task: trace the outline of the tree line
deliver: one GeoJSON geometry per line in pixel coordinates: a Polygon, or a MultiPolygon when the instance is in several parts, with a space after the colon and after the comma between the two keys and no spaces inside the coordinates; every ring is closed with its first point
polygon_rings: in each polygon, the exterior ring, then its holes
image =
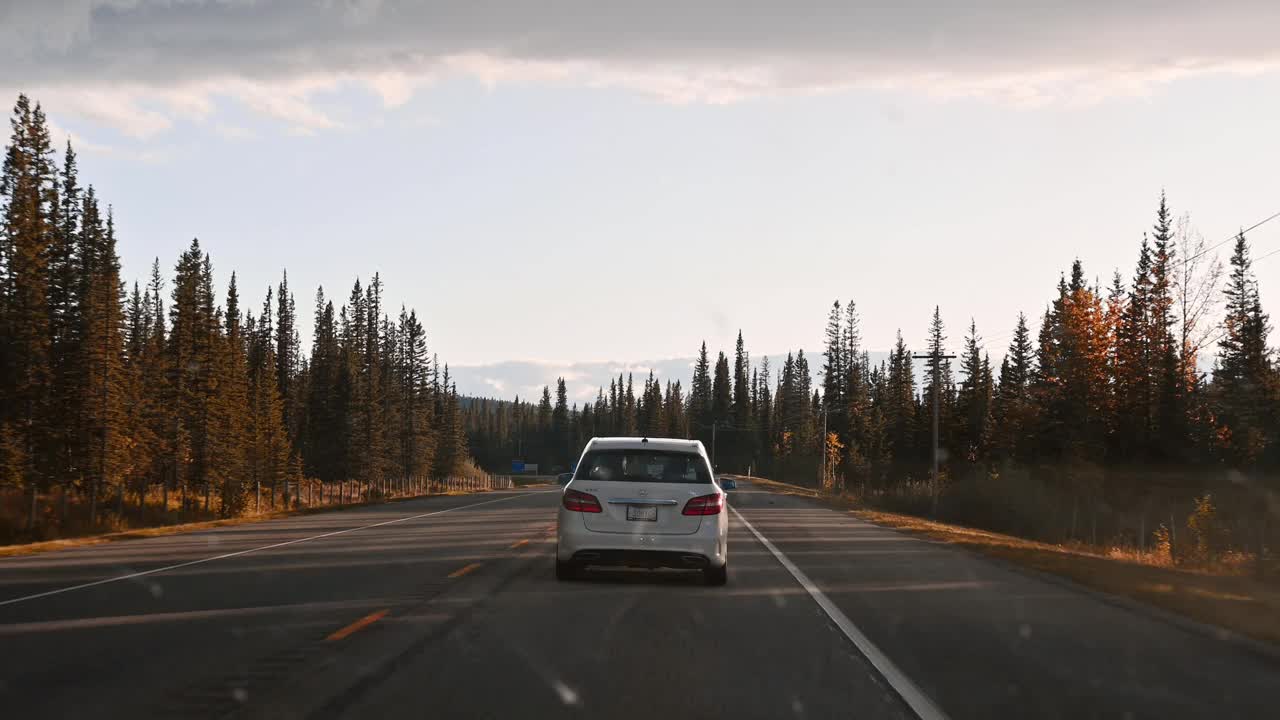
{"type": "Polygon", "coordinates": [[[555,404],[547,387],[539,403],[471,400],[465,425],[482,461],[495,468],[516,456],[567,469],[590,436],[643,434],[698,438],[715,450],[717,469],[760,474],[855,492],[868,500],[1057,540],[1124,536],[1143,546],[1156,528],[1175,536],[1184,511],[1226,503],[1237,527],[1233,545],[1257,550],[1278,524],[1271,519],[1280,492],[1280,369],[1267,342],[1270,324],[1262,305],[1245,231],[1229,240],[1230,260],[1225,268],[1185,215],[1176,219],[1162,193],[1151,231],[1143,235],[1131,276],[1115,272],[1106,284],[1089,279],[1079,259],[1061,277],[1036,327],[1020,312],[998,364],[974,322],[967,324],[954,368],[940,307],[932,313],[924,349],[915,357],[899,332],[887,359],[874,364],[863,346],[856,303],[835,301],[827,317],[821,365],[815,376],[802,349],[789,354],[777,374],[766,358],[753,365],[740,334],[731,357],[700,347],[687,395],[678,381],[662,383],[650,374],[637,394],[632,376],[620,377],[583,407],[567,405],[564,381],[558,380],[555,404]],[[930,481],[935,393],[939,417],[941,486],[930,481]]]}
{"type": "Polygon", "coordinates": [[[513,459],[535,463],[553,473],[570,468],[590,438],[600,436],[637,436],[693,438],[702,440],[720,469],[762,472],[816,466],[808,450],[816,447],[821,429],[821,398],[813,384],[811,370],[803,349],[788,355],[775,381],[768,357],[753,365],[740,332],[732,360],[721,351],[712,362],[705,342],[701,345],[687,394],[680,380],[659,381],[651,371],[640,385],[630,372],[610,381],[609,389],[598,388],[594,401],[569,404],[564,378],[557,379],[554,400],[550,386],[544,388],[537,403],[517,398],[510,401],[466,397],[463,410],[469,442],[479,463],[498,472],[513,459]]]}
{"type": "Polygon", "coordinates": [[[211,257],[196,239],[179,257],[168,280],[157,258],[145,286],[122,282],[113,212],[79,177],[75,152],[69,141],[58,164],[43,109],[22,94],[15,103],[0,181],[0,480],[6,500],[0,507],[0,533],[12,538],[51,536],[77,518],[69,506],[85,510],[78,521],[91,527],[145,513],[150,498],[167,516],[172,495],[188,510],[230,517],[264,505],[275,508],[328,490],[339,502],[454,473],[469,460],[455,385],[427,348],[425,331],[415,312],[402,307],[394,318],[383,307],[384,288],[377,274],[365,287],[358,279],[339,308],[318,289],[315,298],[315,333],[308,358],[301,350],[295,301],[286,273],[267,293],[258,313],[243,305],[234,272],[222,297],[215,290],[211,257]],[[40,503],[57,496],[51,508],[40,503]]]}

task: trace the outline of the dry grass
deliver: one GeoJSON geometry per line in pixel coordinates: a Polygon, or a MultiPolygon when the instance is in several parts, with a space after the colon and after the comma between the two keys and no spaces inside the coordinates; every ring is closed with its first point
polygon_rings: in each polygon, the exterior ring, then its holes
{"type": "Polygon", "coordinates": [[[295,510],[284,510],[250,516],[134,529],[102,534],[4,546],[0,546],[0,557],[10,557],[106,543],[115,541],[177,534],[225,526],[251,523],[299,514],[310,514],[352,506],[335,506],[319,508],[306,508],[295,510]]]}
{"type": "Polygon", "coordinates": [[[848,498],[822,495],[815,490],[751,477],[751,483],[784,493],[817,499],[825,505],[848,512],[866,521],[961,547],[1042,572],[1049,573],[1110,594],[1131,599],[1270,643],[1280,643],[1280,584],[1259,581],[1243,572],[1248,563],[1244,558],[1228,558],[1213,571],[1170,567],[1164,558],[1130,549],[1055,545],[987,531],[933,521],[913,516],[856,507],[848,498]]]}
{"type": "Polygon", "coordinates": [[[452,489],[447,491],[340,504],[332,504],[263,511],[238,517],[126,529],[111,532],[0,546],[0,558],[20,556],[93,545],[124,540],[163,536],[197,531],[220,527],[253,523],[293,516],[318,514],[349,509],[361,506],[403,502],[428,497],[469,495],[489,491],[452,489]]]}

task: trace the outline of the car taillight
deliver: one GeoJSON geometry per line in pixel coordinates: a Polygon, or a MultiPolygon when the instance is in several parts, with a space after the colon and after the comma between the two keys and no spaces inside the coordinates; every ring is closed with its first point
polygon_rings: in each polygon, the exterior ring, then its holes
{"type": "Polygon", "coordinates": [[[602,513],[601,505],[596,497],[590,494],[570,489],[563,494],[562,503],[565,508],[571,511],[590,513],[602,513]]]}
{"type": "Polygon", "coordinates": [[[716,515],[720,513],[724,506],[724,495],[719,493],[691,498],[686,504],[682,512],[683,515],[716,515]]]}

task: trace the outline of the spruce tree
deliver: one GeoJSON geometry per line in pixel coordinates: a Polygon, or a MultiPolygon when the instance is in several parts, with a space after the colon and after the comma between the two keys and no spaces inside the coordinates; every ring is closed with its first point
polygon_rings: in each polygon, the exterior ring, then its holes
{"type": "Polygon", "coordinates": [[[712,421],[721,424],[728,424],[732,417],[732,402],[730,372],[727,358],[722,351],[718,356],[714,369],[714,375],[712,383],[712,398],[711,417],[712,421]]]}
{"type": "Polygon", "coordinates": [[[78,444],[81,438],[79,428],[84,397],[84,376],[80,363],[83,358],[81,342],[83,294],[80,241],[81,194],[74,150],[68,140],[59,182],[59,205],[57,209],[57,227],[51,244],[48,265],[48,296],[50,331],[51,376],[49,425],[52,433],[48,473],[55,478],[61,478],[63,486],[62,499],[64,508],[74,480],[81,472],[75,463],[85,456],[78,444]]]}
{"type": "Polygon", "coordinates": [[[1017,323],[1006,355],[1001,365],[998,388],[994,402],[994,419],[995,427],[993,443],[998,456],[1003,459],[1025,459],[1033,449],[1034,412],[1031,385],[1035,375],[1033,347],[1025,314],[1019,313],[1017,323]]]}
{"type": "Polygon", "coordinates": [[[709,449],[711,442],[712,404],[713,384],[711,374],[711,367],[705,341],[703,341],[695,365],[690,391],[688,413],[694,437],[702,441],[709,449]]]}
{"type": "Polygon", "coordinates": [[[1172,216],[1162,191],[1153,232],[1153,243],[1151,301],[1148,345],[1151,352],[1149,373],[1152,390],[1152,455],[1166,461],[1180,454],[1187,440],[1187,431],[1180,389],[1179,344],[1174,334],[1175,319],[1174,312],[1178,265],[1172,227],[1172,216]]]}
{"type": "Polygon", "coordinates": [[[750,369],[750,357],[745,348],[741,329],[736,340],[733,375],[733,394],[731,404],[731,420],[736,430],[730,435],[732,452],[730,456],[738,469],[744,470],[754,452],[753,443],[753,424],[749,375],[750,369]]]}
{"type": "Polygon", "coordinates": [[[129,439],[125,425],[125,379],[123,363],[123,302],[113,220],[109,215],[103,226],[94,192],[91,186],[85,194],[83,206],[82,253],[81,263],[85,273],[81,326],[83,382],[83,447],[89,451],[84,463],[88,484],[90,524],[96,524],[99,502],[108,489],[122,487],[129,439]]]}
{"type": "Polygon", "coordinates": [[[959,388],[957,398],[958,444],[956,449],[960,452],[960,460],[975,464],[984,456],[989,439],[991,402],[989,378],[990,372],[989,362],[981,355],[981,340],[976,328],[976,321],[972,320],[960,358],[962,372],[964,376],[959,388]]]}
{"type": "Polygon", "coordinates": [[[275,329],[275,369],[279,394],[283,401],[283,416],[291,438],[296,440],[300,418],[296,417],[297,412],[298,398],[295,387],[300,366],[300,341],[296,326],[296,307],[293,295],[289,289],[287,271],[285,271],[276,292],[277,303],[275,329]]]}
{"type": "Polygon", "coordinates": [[[754,469],[763,472],[769,469],[775,453],[775,441],[773,432],[774,422],[774,400],[771,387],[772,375],[769,359],[766,355],[761,361],[758,376],[758,388],[756,392],[756,423],[758,443],[761,449],[760,467],[754,469]]]}
{"type": "Polygon", "coordinates": [[[1257,281],[1254,275],[1247,241],[1242,231],[1237,235],[1230,260],[1227,284],[1224,290],[1226,304],[1218,356],[1213,378],[1213,391],[1220,429],[1218,436],[1224,438],[1220,450],[1225,459],[1237,468],[1252,469],[1277,441],[1273,426],[1276,380],[1266,343],[1270,330],[1269,316],[1262,311],[1257,281]]]}
{"type": "Polygon", "coordinates": [[[946,343],[945,327],[940,315],[940,307],[935,306],[926,343],[926,351],[929,356],[924,363],[923,386],[920,398],[918,429],[916,442],[919,453],[924,457],[930,457],[932,445],[932,418],[936,382],[939,419],[939,445],[949,453],[959,450],[960,439],[957,435],[955,421],[955,387],[950,360],[942,357],[946,352],[946,343]]]}
{"type": "Polygon", "coordinates": [[[822,371],[823,397],[828,410],[841,407],[845,404],[844,384],[847,378],[846,361],[847,348],[840,301],[833,302],[825,332],[826,343],[822,371]]]}
{"type": "Polygon", "coordinates": [[[28,529],[34,525],[38,492],[47,479],[42,469],[50,467],[49,455],[55,451],[49,419],[51,330],[48,301],[49,287],[49,250],[57,230],[52,221],[56,205],[55,170],[45,117],[38,103],[33,109],[27,96],[19,94],[10,123],[12,132],[0,177],[0,299],[0,399],[0,430],[14,449],[9,459],[30,497],[28,529]]]}
{"type": "Polygon", "coordinates": [[[224,318],[224,332],[218,356],[218,412],[222,450],[221,462],[223,469],[219,490],[219,514],[229,518],[242,513],[247,507],[250,471],[249,464],[256,450],[251,444],[250,434],[255,422],[250,413],[255,409],[251,404],[250,382],[236,274],[233,272],[228,286],[224,318]]]}
{"type": "Polygon", "coordinates": [[[634,436],[638,433],[637,422],[637,402],[635,394],[632,374],[628,372],[626,381],[625,392],[622,398],[621,419],[621,431],[624,436],[634,436]]]}
{"type": "Polygon", "coordinates": [[[553,468],[566,467],[569,462],[570,441],[569,436],[569,412],[566,383],[563,377],[558,377],[555,403],[551,417],[551,435],[552,443],[551,462],[553,468]]]}

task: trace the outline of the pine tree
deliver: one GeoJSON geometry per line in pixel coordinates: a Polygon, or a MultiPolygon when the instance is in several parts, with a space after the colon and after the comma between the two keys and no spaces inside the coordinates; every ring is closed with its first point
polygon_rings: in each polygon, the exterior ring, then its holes
{"type": "Polygon", "coordinates": [[[375,273],[374,277],[367,287],[364,308],[366,315],[363,327],[366,334],[361,346],[363,353],[360,364],[361,402],[359,407],[361,435],[365,449],[364,480],[372,487],[382,485],[386,471],[386,431],[383,376],[385,369],[380,332],[382,315],[381,305],[382,295],[382,286],[379,274],[375,273]]]}
{"type": "Polygon", "coordinates": [[[950,360],[943,358],[946,353],[945,343],[946,339],[945,328],[940,315],[940,308],[935,306],[926,343],[926,349],[929,356],[924,365],[924,385],[921,392],[917,426],[917,448],[922,456],[930,456],[932,445],[932,416],[935,399],[935,383],[937,383],[937,400],[939,408],[939,442],[941,447],[949,452],[958,451],[961,440],[957,437],[955,420],[955,387],[950,360]]]}
{"type": "Polygon", "coordinates": [[[84,377],[80,363],[83,358],[81,343],[83,290],[80,251],[81,194],[74,150],[68,140],[61,174],[57,229],[50,248],[48,298],[50,325],[51,378],[49,427],[52,433],[48,472],[51,477],[63,479],[62,501],[64,518],[66,502],[74,480],[81,471],[75,464],[85,453],[77,446],[81,438],[78,432],[84,396],[84,377]]]}
{"type": "MultiPolygon", "coordinates": [[[[255,330],[248,320],[246,324],[254,349],[250,351],[249,390],[251,396],[249,474],[255,488],[255,497],[260,499],[262,491],[266,490],[268,506],[275,507],[277,493],[291,476],[291,450],[283,417],[283,404],[278,390],[271,323],[261,320],[255,330]]],[[[264,315],[269,311],[270,301],[268,297],[264,315]]]]}
{"type": "Polygon", "coordinates": [[[1032,383],[1036,375],[1034,364],[1034,351],[1026,318],[1023,313],[1019,313],[1013,336],[1000,370],[998,390],[996,394],[994,414],[995,432],[994,444],[999,457],[1006,459],[1026,459],[1034,449],[1035,406],[1032,394],[1032,383]]]}
{"type": "Polygon", "coordinates": [[[1230,262],[1230,271],[1224,292],[1226,304],[1218,357],[1213,377],[1213,391],[1220,429],[1218,434],[1223,440],[1220,450],[1227,461],[1239,468],[1252,468],[1277,442],[1274,425],[1274,404],[1276,400],[1276,379],[1266,342],[1270,329],[1269,317],[1262,310],[1257,282],[1253,273],[1247,240],[1242,232],[1237,235],[1230,262]]]}
{"type": "Polygon", "coordinates": [[[732,418],[732,405],[730,371],[727,358],[722,351],[718,356],[715,366],[712,384],[712,394],[711,417],[712,422],[724,425],[728,424],[732,418]]]}
{"type": "Polygon", "coordinates": [[[109,213],[105,227],[101,223],[94,191],[91,186],[85,194],[83,206],[82,249],[81,263],[84,271],[84,287],[80,336],[82,340],[83,396],[83,428],[85,435],[82,445],[89,453],[83,463],[89,483],[90,523],[96,524],[99,503],[106,489],[116,487],[123,488],[122,472],[127,462],[127,430],[124,425],[125,380],[123,362],[123,302],[113,220],[109,213]]]}
{"type": "Polygon", "coordinates": [[[219,426],[217,430],[222,445],[220,461],[222,469],[219,491],[219,513],[225,517],[237,516],[246,509],[249,489],[250,461],[256,458],[256,446],[251,445],[250,431],[255,430],[255,420],[251,415],[250,380],[236,275],[233,271],[228,287],[224,323],[224,332],[217,360],[218,391],[217,396],[219,426]]]}
{"type": "Polygon", "coordinates": [[[166,323],[166,311],[163,298],[164,284],[157,257],[152,264],[150,279],[142,299],[141,323],[148,325],[145,342],[141,344],[140,383],[148,391],[149,401],[142,407],[143,419],[150,444],[150,462],[138,489],[138,507],[144,506],[148,487],[160,483],[166,504],[170,480],[174,473],[178,453],[174,444],[177,412],[173,402],[176,394],[170,384],[174,375],[170,370],[169,346],[166,323]]]}
{"type": "Polygon", "coordinates": [[[766,355],[761,361],[758,376],[758,387],[756,391],[756,433],[758,438],[757,445],[761,448],[760,465],[754,469],[763,472],[771,468],[774,454],[774,403],[771,386],[772,380],[772,373],[769,359],[766,355]]]}
{"type": "Polygon", "coordinates": [[[372,450],[366,442],[373,433],[371,407],[375,401],[370,395],[368,341],[367,321],[369,316],[365,290],[357,278],[352,288],[347,305],[343,308],[342,339],[345,372],[342,380],[346,388],[346,420],[343,424],[346,434],[346,478],[358,482],[366,482],[371,478],[372,450]]]}
{"type": "Polygon", "coordinates": [[[683,391],[680,380],[674,382],[668,381],[664,399],[664,417],[666,421],[665,435],[674,438],[686,438],[690,436],[687,417],[685,413],[683,391]]]}
{"type": "Polygon", "coordinates": [[[848,378],[846,351],[847,347],[840,301],[836,300],[833,304],[829,315],[825,333],[826,344],[824,362],[822,369],[822,382],[824,402],[829,412],[845,405],[845,383],[848,378]]]}
{"type": "Polygon", "coordinates": [[[915,387],[914,368],[910,351],[907,347],[899,329],[894,347],[890,354],[888,367],[884,382],[884,397],[882,403],[888,441],[888,452],[891,458],[900,462],[909,462],[918,459],[915,443],[915,387]]]}
{"type": "Polygon", "coordinates": [[[349,371],[344,360],[333,303],[326,299],[322,288],[318,288],[315,301],[313,338],[309,365],[310,371],[307,391],[305,433],[302,445],[305,474],[327,483],[335,482],[347,477],[345,457],[347,430],[346,426],[347,412],[341,379],[349,371]]]}
{"type": "MultiPolygon", "coordinates": [[[[1105,446],[1109,412],[1109,385],[1106,371],[1111,340],[1106,325],[1102,301],[1097,292],[1084,284],[1082,264],[1078,260],[1073,263],[1071,283],[1062,286],[1049,327],[1056,358],[1050,362],[1056,376],[1044,408],[1048,422],[1042,426],[1046,433],[1043,439],[1049,458],[1079,462],[1101,457],[1105,446]]],[[[1042,372],[1046,362],[1041,359],[1042,372]]]]}
{"type": "Polygon", "coordinates": [[[293,295],[289,290],[287,271],[285,271],[276,292],[277,303],[275,329],[275,354],[277,386],[279,394],[283,401],[283,416],[291,438],[296,441],[300,419],[297,415],[298,407],[298,394],[296,390],[297,376],[300,369],[300,341],[296,326],[296,307],[293,295]]]}
{"type": "MultiPolygon", "coordinates": [[[[459,471],[467,456],[467,449],[465,429],[462,425],[456,386],[452,381],[446,364],[443,371],[443,381],[438,384],[435,394],[438,399],[437,448],[435,459],[435,477],[440,478],[447,478],[459,471]]],[[[549,404],[549,393],[547,399],[549,404]]]]}
{"type": "Polygon", "coordinates": [[[1172,216],[1162,191],[1153,233],[1153,253],[1151,273],[1151,301],[1148,344],[1151,353],[1149,373],[1153,396],[1152,415],[1152,454],[1166,461],[1180,454],[1187,440],[1187,430],[1180,392],[1179,344],[1174,335],[1174,310],[1177,279],[1176,247],[1172,230],[1172,216]]]}
{"type": "Polygon", "coordinates": [[[736,340],[733,374],[733,393],[731,403],[731,416],[735,431],[729,435],[731,442],[728,447],[732,448],[731,458],[738,469],[744,471],[754,453],[753,442],[753,424],[749,375],[750,369],[750,357],[745,348],[741,329],[736,340]]]}
{"type": "Polygon", "coordinates": [[[977,463],[984,457],[988,446],[991,417],[990,372],[989,361],[981,356],[981,344],[975,322],[972,318],[961,356],[961,371],[964,376],[959,388],[957,398],[957,416],[960,459],[969,463],[977,463]]]}
{"type": "Polygon", "coordinates": [[[566,383],[563,377],[558,377],[557,381],[556,400],[551,416],[551,438],[552,442],[551,463],[553,468],[568,467],[570,445],[569,438],[569,412],[566,383]]]}
{"type": "Polygon", "coordinates": [[[872,469],[868,451],[870,445],[878,440],[872,437],[873,429],[871,414],[872,408],[869,385],[869,371],[865,352],[861,347],[860,324],[855,304],[852,300],[847,303],[839,342],[843,355],[841,367],[844,377],[841,387],[843,402],[834,405],[835,414],[828,419],[830,429],[836,433],[845,447],[844,467],[843,472],[855,483],[866,482],[872,469]]]}
{"type": "Polygon", "coordinates": [[[10,121],[12,133],[0,178],[0,324],[0,428],[16,450],[9,457],[30,496],[29,529],[35,522],[37,494],[48,477],[41,469],[50,467],[52,429],[49,423],[51,327],[48,302],[49,288],[49,251],[57,229],[51,221],[57,204],[54,163],[44,115],[38,103],[33,109],[26,95],[19,95],[10,121]]]}
{"type": "Polygon", "coordinates": [[[698,357],[694,369],[690,392],[688,413],[694,436],[710,448],[711,442],[712,406],[712,394],[713,386],[710,364],[705,340],[701,345],[698,357]]]}
{"type": "Polygon", "coordinates": [[[204,297],[203,256],[198,240],[194,239],[188,249],[181,255],[175,269],[174,285],[171,296],[168,364],[173,425],[170,429],[168,440],[173,457],[170,487],[180,491],[184,504],[188,498],[188,487],[202,485],[206,480],[208,455],[206,422],[208,406],[207,371],[211,363],[211,344],[209,333],[213,318],[205,314],[212,304],[211,298],[204,297]]]}
{"type": "Polygon", "coordinates": [[[815,423],[820,408],[816,408],[812,398],[817,393],[812,387],[812,376],[808,362],[803,349],[797,349],[794,367],[794,377],[796,400],[790,407],[794,414],[789,423],[796,431],[797,447],[802,453],[817,457],[820,449],[818,433],[819,429],[815,423]]]}
{"type": "Polygon", "coordinates": [[[634,436],[638,433],[637,422],[637,402],[635,394],[632,374],[628,373],[626,381],[625,392],[622,398],[621,419],[621,433],[625,436],[634,436]]]}
{"type": "Polygon", "coordinates": [[[402,398],[401,465],[407,480],[414,481],[425,478],[429,474],[435,450],[435,440],[430,422],[430,403],[429,365],[424,328],[413,310],[406,317],[402,309],[403,377],[401,387],[402,398]]]}

